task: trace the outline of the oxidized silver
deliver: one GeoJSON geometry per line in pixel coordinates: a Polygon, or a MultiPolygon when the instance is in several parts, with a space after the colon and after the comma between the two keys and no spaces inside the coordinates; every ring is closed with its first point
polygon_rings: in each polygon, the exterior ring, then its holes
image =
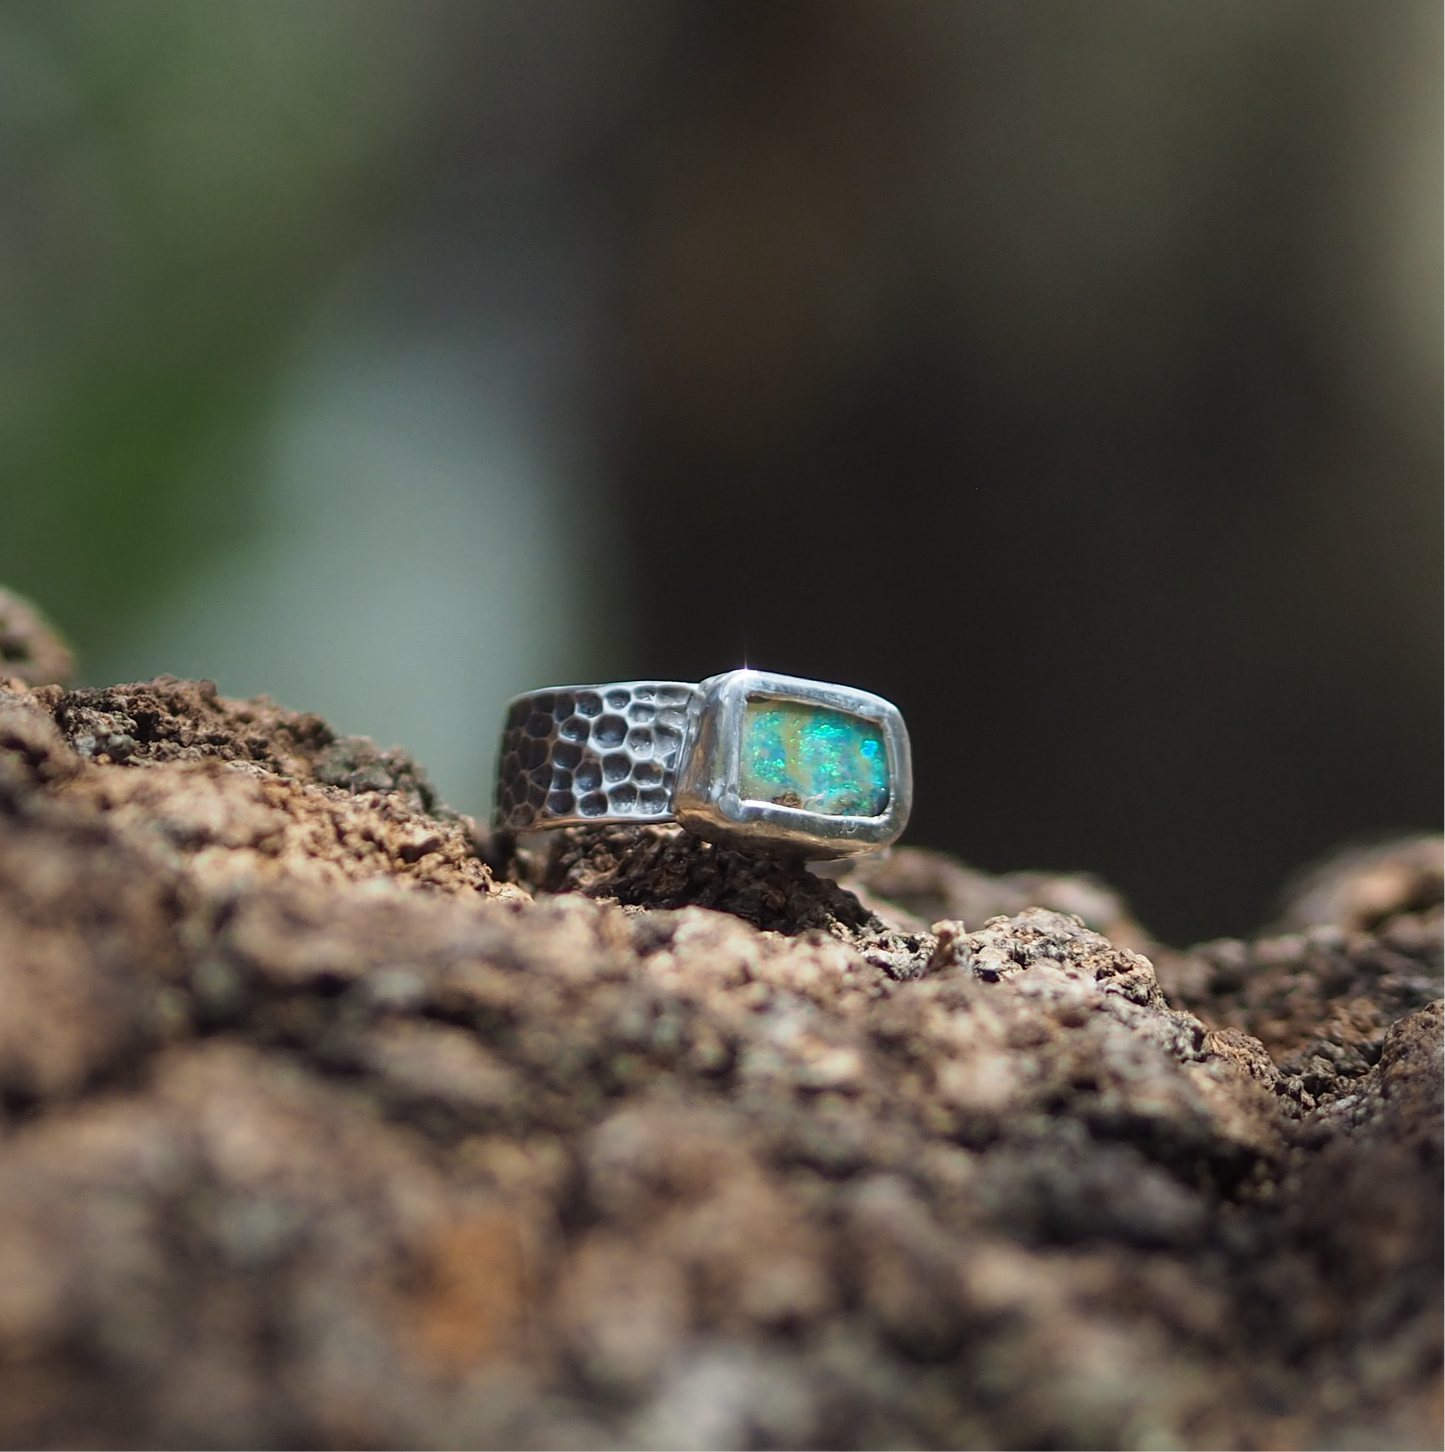
{"type": "Polygon", "coordinates": [[[751,670],[736,670],[700,682],[648,681],[555,688],[521,695],[509,703],[500,749],[494,822],[500,832],[518,832],[585,824],[677,822],[702,838],[757,850],[792,853],[816,860],[874,853],[894,842],[907,824],[912,794],[910,747],[902,715],[891,703],[866,691],[751,670]],[[748,700],[797,702],[860,717],[879,726],[887,758],[888,799],[880,816],[835,815],[743,797],[739,791],[743,734],[748,700]]]}
{"type": "Polygon", "coordinates": [[[509,702],[499,753],[495,822],[499,829],[517,831],[591,823],[672,821],[677,768],[688,733],[690,710],[699,692],[694,684],[660,681],[635,681],[602,686],[559,688],[521,695],[509,702]]]}

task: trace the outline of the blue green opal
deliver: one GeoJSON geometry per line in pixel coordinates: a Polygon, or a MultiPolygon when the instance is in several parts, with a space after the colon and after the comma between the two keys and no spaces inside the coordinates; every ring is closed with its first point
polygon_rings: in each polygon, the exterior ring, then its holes
{"type": "Polygon", "coordinates": [[[854,715],[798,702],[755,698],[747,701],[740,761],[739,795],[744,799],[792,807],[827,815],[880,816],[890,800],[887,757],[881,728],[876,723],[854,715]]]}

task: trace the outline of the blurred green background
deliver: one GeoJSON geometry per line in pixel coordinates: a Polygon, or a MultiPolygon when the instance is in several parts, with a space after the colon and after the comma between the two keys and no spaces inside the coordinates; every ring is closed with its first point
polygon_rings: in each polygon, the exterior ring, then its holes
{"type": "Polygon", "coordinates": [[[999,0],[792,4],[536,0],[7,0],[0,16],[0,580],[37,600],[72,637],[88,684],[170,673],[213,677],[231,695],[262,693],[416,752],[459,808],[484,813],[498,711],[506,695],[552,681],[708,673],[748,662],[878,689],[902,704],[916,738],[919,839],[992,868],[1092,868],[1122,886],[1156,930],[1179,939],[1252,927],[1285,871],[1346,837],[1434,824],[1439,815],[1440,15],[1417,0],[999,0]]]}

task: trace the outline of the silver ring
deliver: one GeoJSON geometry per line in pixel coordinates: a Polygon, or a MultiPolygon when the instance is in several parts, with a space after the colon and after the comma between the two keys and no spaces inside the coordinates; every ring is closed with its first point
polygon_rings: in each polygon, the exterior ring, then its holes
{"type": "Polygon", "coordinates": [[[647,681],[552,688],[520,695],[509,702],[499,755],[494,824],[508,833],[581,825],[675,822],[710,841],[825,860],[877,852],[899,838],[909,817],[912,789],[909,739],[901,714],[891,703],[866,691],[752,670],[735,670],[695,683],[647,681]]]}

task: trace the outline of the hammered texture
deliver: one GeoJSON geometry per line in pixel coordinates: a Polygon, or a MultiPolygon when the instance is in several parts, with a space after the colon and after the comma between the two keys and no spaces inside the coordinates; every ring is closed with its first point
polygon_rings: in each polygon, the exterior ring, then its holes
{"type": "Polygon", "coordinates": [[[673,793],[683,744],[689,704],[698,691],[687,683],[645,681],[544,691],[517,698],[510,707],[501,742],[494,821],[498,829],[518,831],[577,822],[670,820],[673,809],[673,793]]]}

